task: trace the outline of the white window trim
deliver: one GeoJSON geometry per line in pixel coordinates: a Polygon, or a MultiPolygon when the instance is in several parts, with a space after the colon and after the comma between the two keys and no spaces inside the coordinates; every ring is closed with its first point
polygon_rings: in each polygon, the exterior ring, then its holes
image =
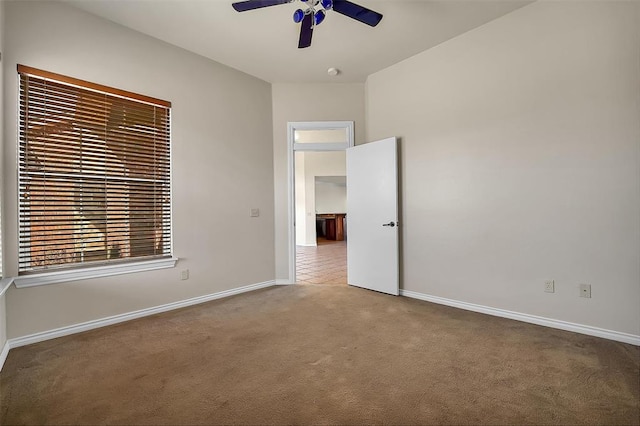
{"type": "Polygon", "coordinates": [[[60,271],[39,273],[14,277],[13,280],[16,287],[21,288],[31,287],[80,280],[90,279],[123,274],[141,272],[175,267],[178,258],[173,256],[169,258],[122,263],[110,265],[102,265],[93,267],[79,268],[60,271]]]}
{"type": "Polygon", "coordinates": [[[0,278],[0,297],[2,297],[14,281],[14,279],[10,277],[6,278],[0,278]]]}

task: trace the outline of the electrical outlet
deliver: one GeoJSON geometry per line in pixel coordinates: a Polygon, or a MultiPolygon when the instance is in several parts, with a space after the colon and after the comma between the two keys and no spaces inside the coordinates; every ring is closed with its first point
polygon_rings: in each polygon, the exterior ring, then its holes
{"type": "Polygon", "coordinates": [[[181,271],[181,280],[187,280],[189,277],[189,270],[187,269],[181,271]]]}
{"type": "Polygon", "coordinates": [[[591,298],[591,285],[587,284],[581,284],[579,285],[580,291],[580,297],[587,298],[591,298]]]}
{"type": "Polygon", "coordinates": [[[543,283],[545,284],[544,291],[550,293],[554,293],[555,291],[555,285],[554,280],[547,280],[543,283]]]}
{"type": "Polygon", "coordinates": [[[260,213],[260,212],[258,208],[251,208],[250,211],[250,217],[259,217],[260,213]]]}

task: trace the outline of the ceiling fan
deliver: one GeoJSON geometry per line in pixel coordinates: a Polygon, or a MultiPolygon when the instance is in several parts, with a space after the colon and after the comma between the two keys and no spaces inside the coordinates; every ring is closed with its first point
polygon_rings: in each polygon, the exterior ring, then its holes
{"type": "MultiPolygon", "coordinates": [[[[298,48],[305,48],[310,46],[314,27],[322,23],[326,15],[326,11],[332,10],[373,27],[375,27],[381,20],[384,15],[366,8],[346,0],[300,0],[304,5],[304,9],[298,9],[294,12],[293,19],[295,23],[301,23],[301,27],[298,48]]],[[[291,3],[297,0],[247,0],[243,1],[232,3],[233,8],[238,12],[242,12],[255,9],[283,4],[291,3]]]]}

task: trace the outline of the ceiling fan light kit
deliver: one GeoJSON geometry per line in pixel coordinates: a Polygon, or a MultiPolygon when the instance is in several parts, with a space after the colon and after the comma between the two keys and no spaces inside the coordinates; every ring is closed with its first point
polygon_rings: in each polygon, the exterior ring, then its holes
{"type": "Polygon", "coordinates": [[[366,8],[346,0],[246,0],[231,4],[237,12],[243,12],[251,10],[299,1],[304,4],[304,8],[297,9],[293,15],[293,22],[301,24],[300,34],[298,48],[305,48],[310,46],[314,27],[322,23],[326,16],[326,12],[331,10],[366,24],[370,26],[375,27],[381,20],[383,16],[379,13],[366,8]]]}
{"type": "Polygon", "coordinates": [[[324,11],[325,10],[318,10],[314,15],[314,19],[315,25],[319,25],[324,19],[326,15],[324,11]]]}

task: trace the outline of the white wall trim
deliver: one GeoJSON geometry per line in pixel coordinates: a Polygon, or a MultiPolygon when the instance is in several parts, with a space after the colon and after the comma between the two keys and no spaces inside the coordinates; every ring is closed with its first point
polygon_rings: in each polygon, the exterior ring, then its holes
{"type": "Polygon", "coordinates": [[[14,278],[10,277],[8,278],[1,278],[0,281],[0,297],[2,297],[8,289],[14,282],[14,278]]]}
{"type": "Polygon", "coordinates": [[[295,176],[294,151],[341,151],[346,149],[355,145],[354,130],[354,121],[318,121],[316,122],[288,122],[287,125],[287,180],[288,224],[287,228],[288,240],[288,267],[290,279],[295,281],[296,273],[296,265],[295,258],[296,254],[295,217],[295,176]],[[348,140],[346,144],[301,144],[295,143],[295,130],[322,130],[337,129],[340,128],[346,128],[348,140]]]}
{"type": "MultiPolygon", "coordinates": [[[[232,289],[157,306],[95,320],[85,322],[20,337],[9,339],[5,344],[6,352],[11,349],[60,337],[91,330],[147,316],[169,311],[239,294],[275,285],[275,281],[272,280],[244,286],[232,289]]],[[[5,358],[0,358],[1,362],[0,367],[1,370],[5,358]]],[[[5,348],[2,353],[6,359],[5,348]]]]}
{"type": "Polygon", "coordinates": [[[534,324],[603,338],[630,344],[640,346],[640,335],[636,335],[574,323],[522,313],[480,305],[434,296],[407,290],[400,290],[400,295],[412,298],[462,309],[534,324]]]}
{"type": "Polygon", "coordinates": [[[136,262],[131,262],[74,269],[50,272],[46,272],[15,277],[14,280],[16,287],[21,288],[45,285],[80,280],[111,276],[115,275],[147,271],[175,267],[178,257],[170,257],[161,259],[147,260],[136,262]]]}
{"type": "Polygon", "coordinates": [[[291,281],[293,280],[288,279],[276,279],[275,284],[278,285],[292,285],[296,283],[291,281]]]}
{"type": "Polygon", "coordinates": [[[6,359],[8,355],[10,347],[8,340],[7,342],[5,342],[0,353],[0,371],[1,371],[4,365],[6,359]]]}

